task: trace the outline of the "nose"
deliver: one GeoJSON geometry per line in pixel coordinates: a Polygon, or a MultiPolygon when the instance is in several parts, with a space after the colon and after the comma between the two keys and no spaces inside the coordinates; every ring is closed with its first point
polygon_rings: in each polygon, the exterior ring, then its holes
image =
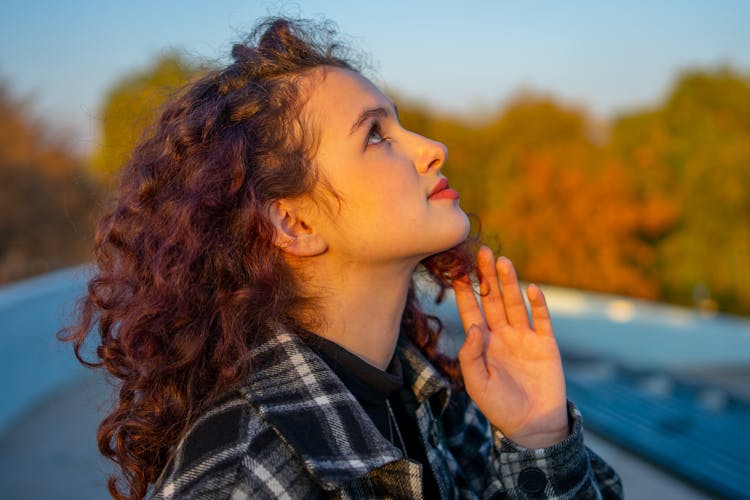
{"type": "Polygon", "coordinates": [[[415,161],[415,165],[418,172],[422,174],[441,169],[447,158],[448,151],[446,146],[440,142],[415,134],[417,138],[417,145],[415,161]]]}

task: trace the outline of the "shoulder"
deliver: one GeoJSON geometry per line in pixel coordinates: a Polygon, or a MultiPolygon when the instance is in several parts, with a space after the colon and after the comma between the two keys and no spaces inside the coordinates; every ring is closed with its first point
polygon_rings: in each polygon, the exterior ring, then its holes
{"type": "Polygon", "coordinates": [[[219,400],[194,423],[183,437],[153,490],[153,499],[209,498],[276,498],[285,494],[295,497],[299,494],[310,497],[314,484],[301,462],[285,444],[274,428],[267,423],[248,399],[237,391],[219,400]]]}

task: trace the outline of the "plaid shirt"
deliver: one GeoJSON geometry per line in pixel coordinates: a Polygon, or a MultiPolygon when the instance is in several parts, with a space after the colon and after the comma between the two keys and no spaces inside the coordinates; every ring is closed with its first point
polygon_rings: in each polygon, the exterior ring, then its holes
{"type": "MultiPolygon", "coordinates": [[[[249,498],[422,498],[422,465],[404,458],[400,450],[384,438],[349,391],[324,362],[295,335],[282,331],[252,352],[253,374],[244,386],[218,402],[189,428],[153,490],[155,499],[186,498],[244,499],[249,498]]],[[[584,445],[579,410],[570,404],[571,436],[550,448],[533,450],[519,447],[494,430],[465,393],[452,394],[446,381],[412,343],[402,337],[396,349],[403,365],[405,387],[401,392],[407,412],[415,419],[430,464],[443,499],[514,498],[621,498],[622,490],[617,474],[584,445]]]]}

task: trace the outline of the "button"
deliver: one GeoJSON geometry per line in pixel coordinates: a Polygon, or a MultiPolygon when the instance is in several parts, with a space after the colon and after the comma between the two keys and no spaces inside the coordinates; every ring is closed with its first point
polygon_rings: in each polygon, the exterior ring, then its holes
{"type": "Polygon", "coordinates": [[[438,447],[440,443],[440,433],[439,424],[437,419],[433,419],[431,423],[430,430],[430,436],[433,446],[438,447]]]}
{"type": "Polygon", "coordinates": [[[518,483],[520,488],[527,493],[541,493],[545,488],[547,481],[545,474],[538,468],[532,466],[521,471],[518,477],[518,483]]]}

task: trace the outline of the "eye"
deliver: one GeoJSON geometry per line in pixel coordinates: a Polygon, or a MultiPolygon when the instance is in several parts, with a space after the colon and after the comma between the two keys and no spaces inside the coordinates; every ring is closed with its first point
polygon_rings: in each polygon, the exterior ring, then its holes
{"type": "Polygon", "coordinates": [[[387,138],[383,136],[380,124],[376,122],[372,124],[372,125],[367,135],[366,146],[375,145],[379,144],[385,141],[387,138]]]}

